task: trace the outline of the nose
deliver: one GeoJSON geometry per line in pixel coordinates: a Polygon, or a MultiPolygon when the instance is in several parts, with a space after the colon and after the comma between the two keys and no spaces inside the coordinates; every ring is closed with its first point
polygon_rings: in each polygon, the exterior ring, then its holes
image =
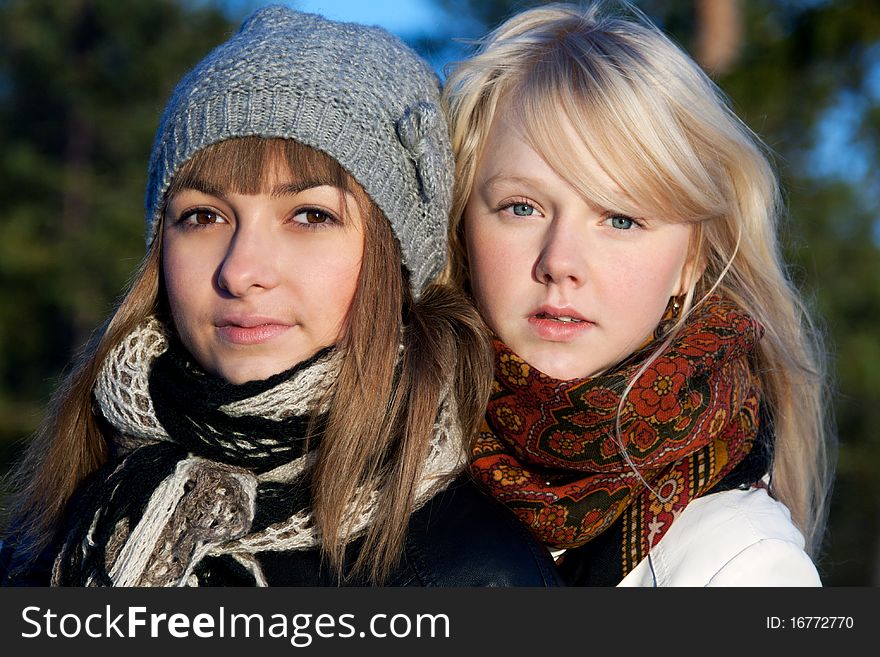
{"type": "Polygon", "coordinates": [[[240,297],[261,289],[271,289],[279,283],[280,278],[279,265],[273,244],[272,236],[258,226],[254,226],[242,221],[233,234],[217,272],[216,279],[218,287],[233,296],[240,297]]]}
{"type": "Polygon", "coordinates": [[[586,271],[583,239],[579,232],[585,229],[573,218],[557,217],[548,226],[539,256],[534,266],[534,276],[537,281],[546,285],[572,285],[579,288],[584,282],[586,271]]]}

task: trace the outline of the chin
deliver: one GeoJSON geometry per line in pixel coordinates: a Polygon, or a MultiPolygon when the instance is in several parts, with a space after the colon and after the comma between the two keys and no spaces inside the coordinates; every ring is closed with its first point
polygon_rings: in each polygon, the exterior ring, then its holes
{"type": "Polygon", "coordinates": [[[279,369],[273,368],[254,366],[238,367],[230,367],[220,367],[215,370],[215,374],[231,384],[238,385],[254,381],[258,381],[266,379],[286,369],[285,367],[279,369]]]}
{"type": "Polygon", "coordinates": [[[540,358],[531,359],[524,357],[522,358],[531,366],[552,379],[565,380],[581,378],[581,369],[566,363],[560,363],[558,360],[550,361],[540,358]]]}
{"type": "Polygon", "coordinates": [[[552,378],[560,380],[571,380],[584,378],[591,375],[591,370],[587,368],[574,365],[564,365],[556,366],[550,365],[547,369],[537,368],[541,371],[552,378]]]}
{"type": "MultiPolygon", "coordinates": [[[[582,362],[568,354],[548,353],[542,349],[543,353],[519,354],[527,363],[549,377],[560,380],[567,380],[584,378],[593,374],[595,370],[592,364],[582,362]]],[[[514,348],[514,353],[518,353],[514,348]]]]}
{"type": "Polygon", "coordinates": [[[306,356],[287,360],[281,360],[275,357],[262,359],[253,355],[245,362],[228,363],[218,367],[217,374],[231,384],[238,385],[255,381],[261,381],[291,369],[313,356],[316,351],[306,356]]]}

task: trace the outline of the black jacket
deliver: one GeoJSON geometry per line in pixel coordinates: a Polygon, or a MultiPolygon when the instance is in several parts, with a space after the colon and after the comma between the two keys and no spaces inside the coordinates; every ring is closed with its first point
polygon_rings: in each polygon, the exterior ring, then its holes
{"type": "MultiPolygon", "coordinates": [[[[511,512],[484,492],[466,475],[462,475],[445,490],[438,494],[412,515],[401,559],[384,584],[388,586],[506,587],[521,586],[532,587],[561,586],[562,582],[549,554],[511,512]]],[[[339,579],[323,560],[318,550],[304,550],[291,559],[290,554],[265,552],[257,555],[268,567],[263,569],[274,577],[267,584],[274,586],[339,586],[339,579]]],[[[44,556],[30,567],[16,573],[16,559],[11,544],[0,549],[0,584],[8,586],[49,585],[52,556],[44,556]]],[[[229,556],[205,558],[196,570],[203,585],[253,585],[253,576],[229,556]]],[[[361,550],[362,540],[355,540],[347,548],[347,564],[352,564],[361,550]]],[[[369,584],[364,578],[344,580],[343,585],[364,586],[369,584]]],[[[53,546],[46,554],[53,554],[58,549],[53,546]]]]}

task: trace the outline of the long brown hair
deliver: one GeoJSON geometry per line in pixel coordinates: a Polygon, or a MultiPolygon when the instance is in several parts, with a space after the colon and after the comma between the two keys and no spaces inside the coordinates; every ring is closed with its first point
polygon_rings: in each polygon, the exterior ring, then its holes
{"type": "MultiPolygon", "coordinates": [[[[381,501],[350,574],[362,573],[380,584],[398,560],[443,393],[451,393],[467,450],[483,412],[491,379],[491,363],[484,325],[475,311],[451,286],[432,284],[417,299],[413,297],[390,224],[353,178],[333,158],[291,140],[249,137],[226,140],[203,149],[184,165],[171,183],[168,198],[195,178],[241,194],[259,193],[272,166],[285,163],[292,177],[307,174],[353,194],[365,217],[365,247],[358,285],[337,348],[345,355],[332,396],[312,482],[315,520],[322,539],[322,550],[333,567],[342,575],[351,511],[365,507],[368,491],[378,488],[381,501]]],[[[107,459],[108,437],[90,397],[99,369],[108,352],[147,316],[162,311],[160,237],[155,239],[141,268],[107,325],[98,332],[54,394],[44,421],[22,459],[11,474],[10,527],[22,549],[33,557],[50,542],[66,503],[81,481],[107,459]]]]}
{"type": "Polygon", "coordinates": [[[108,447],[107,426],[93,406],[92,392],[102,363],[112,349],[148,316],[156,312],[160,275],[160,239],[153,243],[113,314],[93,335],[75,358],[50,399],[43,420],[32,437],[21,459],[11,469],[4,483],[8,493],[4,510],[4,538],[13,538],[22,559],[35,558],[52,540],[67,502],[81,481],[107,461],[108,447]]]}

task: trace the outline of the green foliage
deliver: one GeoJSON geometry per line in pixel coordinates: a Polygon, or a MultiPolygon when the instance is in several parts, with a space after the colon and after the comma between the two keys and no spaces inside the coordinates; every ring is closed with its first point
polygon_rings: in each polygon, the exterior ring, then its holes
{"type": "Polygon", "coordinates": [[[880,17],[874,3],[857,0],[846,2],[789,3],[760,0],[746,3],[747,40],[738,67],[720,81],[745,120],[762,134],[780,155],[780,174],[788,193],[787,256],[798,281],[824,321],[834,364],[835,412],[840,438],[840,453],[825,554],[819,565],[829,584],[878,584],[877,555],[879,545],[880,487],[875,476],[880,460],[880,353],[877,324],[880,315],[880,261],[877,236],[879,186],[866,172],[877,171],[880,146],[877,118],[880,107],[880,93],[870,85],[880,69],[880,17]],[[843,108],[851,117],[853,136],[834,134],[848,126],[823,130],[823,122],[843,108]],[[817,154],[827,148],[822,138],[841,140],[841,148],[831,169],[816,162],[817,154]]]}
{"type": "Polygon", "coordinates": [[[105,316],[143,254],[143,199],[146,167],[159,112],[179,76],[228,35],[234,24],[220,8],[204,3],[192,6],[172,0],[81,0],[69,3],[44,0],[0,2],[0,195],[5,201],[0,231],[0,439],[13,439],[32,431],[39,415],[33,411],[44,403],[57,376],[73,354],[105,316]]]}

